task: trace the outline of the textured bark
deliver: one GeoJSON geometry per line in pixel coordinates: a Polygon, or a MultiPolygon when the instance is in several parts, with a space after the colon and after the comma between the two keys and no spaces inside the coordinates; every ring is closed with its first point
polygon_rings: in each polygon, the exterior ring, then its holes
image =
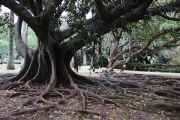
{"type": "MultiPolygon", "coordinates": [[[[15,69],[14,62],[14,56],[13,41],[13,26],[10,26],[9,35],[9,43],[8,58],[7,65],[7,69],[15,69]]],[[[10,13],[10,18],[12,23],[14,23],[14,13],[12,10],[10,13]]]]}

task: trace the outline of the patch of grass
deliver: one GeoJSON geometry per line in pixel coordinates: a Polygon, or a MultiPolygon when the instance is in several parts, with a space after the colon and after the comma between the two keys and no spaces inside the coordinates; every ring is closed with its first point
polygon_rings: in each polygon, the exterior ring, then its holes
{"type": "Polygon", "coordinates": [[[17,102],[13,104],[13,107],[17,108],[21,106],[22,104],[22,102],[17,102]]]}
{"type": "Polygon", "coordinates": [[[52,111],[48,109],[44,109],[46,110],[39,110],[38,113],[40,115],[44,115],[42,116],[46,115],[50,115],[52,111]]]}
{"type": "MultiPolygon", "coordinates": [[[[0,64],[0,66],[2,69],[6,69],[7,65],[7,63],[2,63],[4,64],[0,64]]],[[[15,64],[15,68],[20,68],[21,64],[16,64],[15,62],[14,66],[15,64]]]]}
{"type": "Polygon", "coordinates": [[[145,68],[141,69],[141,71],[145,71],[158,72],[169,72],[176,73],[180,73],[180,69],[178,68],[155,68],[151,67],[149,68],[145,68]]]}

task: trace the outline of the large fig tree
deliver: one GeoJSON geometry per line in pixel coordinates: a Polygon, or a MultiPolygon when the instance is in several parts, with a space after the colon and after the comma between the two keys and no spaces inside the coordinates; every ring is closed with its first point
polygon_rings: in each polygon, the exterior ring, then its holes
{"type": "MultiPolygon", "coordinates": [[[[1,4],[10,9],[19,16],[19,17],[15,26],[15,36],[17,51],[25,60],[24,65],[20,71],[16,76],[6,79],[1,84],[1,89],[7,88],[10,89],[19,86],[27,91],[26,94],[30,94],[30,99],[25,103],[33,103],[35,108],[17,112],[13,114],[33,111],[37,109],[41,109],[51,107],[55,107],[58,109],[64,109],[59,105],[78,93],[82,99],[82,110],[86,110],[86,104],[85,106],[86,99],[97,99],[104,102],[109,102],[118,105],[116,102],[109,99],[90,92],[84,89],[83,84],[89,84],[94,85],[103,84],[103,86],[110,85],[115,87],[115,81],[114,83],[95,81],[79,75],[72,70],[70,66],[70,60],[77,51],[87,44],[91,44],[93,42],[97,44],[100,42],[98,38],[102,35],[117,28],[121,28],[124,30],[128,30],[127,25],[133,22],[137,22],[144,19],[148,20],[152,17],[158,15],[170,20],[179,20],[178,15],[178,9],[180,6],[180,0],[173,1],[161,4],[155,4],[158,0],[105,0],[107,1],[101,0],[0,0],[0,4],[1,4]],[[38,48],[34,50],[28,47],[23,41],[21,35],[21,25],[24,20],[28,25],[36,33],[38,44],[38,48]],[[61,99],[58,101],[50,101],[45,98],[50,95],[59,95],[61,99]],[[68,23],[69,27],[65,29],[61,29],[61,25],[64,17],[66,13],[66,17],[65,21],[68,23]],[[86,15],[90,10],[93,14],[91,19],[87,19],[86,15]],[[39,82],[42,86],[40,90],[36,91],[36,86],[39,82]],[[65,89],[59,86],[62,85],[68,85],[70,89],[65,89]],[[168,16],[171,12],[176,12],[176,16],[168,16]],[[39,102],[49,104],[45,106],[39,104],[39,102]],[[36,83],[36,85],[31,84],[36,83]]],[[[180,28],[177,28],[171,31],[176,32],[180,30],[180,28]]],[[[124,82],[122,85],[127,86],[124,82]]]]}

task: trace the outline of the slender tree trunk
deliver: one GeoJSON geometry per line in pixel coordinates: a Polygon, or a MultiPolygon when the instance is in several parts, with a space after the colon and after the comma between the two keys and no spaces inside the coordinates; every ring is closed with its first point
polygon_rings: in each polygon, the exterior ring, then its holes
{"type": "Polygon", "coordinates": [[[83,52],[83,65],[86,66],[87,64],[87,59],[86,54],[87,53],[83,52]]]}
{"type": "Polygon", "coordinates": [[[71,65],[70,66],[74,68],[74,58],[73,56],[70,62],[71,65]]]}
{"type": "MultiPolygon", "coordinates": [[[[9,47],[8,56],[7,69],[15,69],[14,62],[14,56],[13,43],[13,26],[10,26],[9,35],[9,47]]],[[[13,24],[14,22],[14,12],[11,11],[10,14],[10,18],[13,24]]]]}
{"type": "MultiPolygon", "coordinates": [[[[22,30],[21,34],[22,32],[22,38],[25,44],[26,42],[27,44],[27,25],[23,20],[22,25],[22,27],[21,32],[22,30]]],[[[23,66],[24,62],[24,58],[22,56],[21,58],[21,68],[23,66]]]]}
{"type": "Polygon", "coordinates": [[[95,55],[95,51],[94,53],[95,49],[95,46],[94,41],[92,41],[92,45],[93,53],[91,57],[91,61],[90,65],[93,66],[94,59],[95,55]]]}
{"type": "Polygon", "coordinates": [[[3,64],[4,60],[4,55],[0,55],[1,60],[1,64],[3,64]]]}

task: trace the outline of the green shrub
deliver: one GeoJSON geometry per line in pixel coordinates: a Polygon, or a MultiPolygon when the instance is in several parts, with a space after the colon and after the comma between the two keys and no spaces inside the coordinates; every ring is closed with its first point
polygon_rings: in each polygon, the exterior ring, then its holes
{"type": "Polygon", "coordinates": [[[21,61],[19,60],[14,60],[14,64],[21,64],[21,61]]]}
{"type": "Polygon", "coordinates": [[[173,64],[180,64],[180,57],[174,57],[176,58],[172,58],[172,60],[168,63],[173,64]]]}
{"type": "Polygon", "coordinates": [[[176,73],[180,73],[180,68],[164,68],[160,67],[156,68],[150,67],[151,68],[146,68],[142,69],[142,71],[146,71],[157,72],[169,72],[176,73]]]}
{"type": "Polygon", "coordinates": [[[21,64],[21,62],[19,61],[15,61],[14,64],[21,64]]]}

